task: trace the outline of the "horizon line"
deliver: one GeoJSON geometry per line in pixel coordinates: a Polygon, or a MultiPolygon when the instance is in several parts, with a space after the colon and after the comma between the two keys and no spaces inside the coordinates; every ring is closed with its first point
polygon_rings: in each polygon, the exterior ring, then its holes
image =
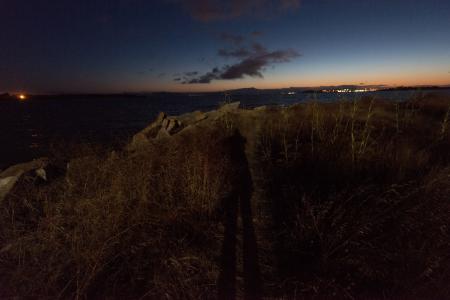
{"type": "Polygon", "coordinates": [[[223,89],[199,91],[186,90],[184,91],[157,90],[153,91],[139,91],[103,92],[84,91],[80,92],[70,92],[66,91],[50,92],[36,92],[16,91],[12,92],[8,91],[4,91],[0,92],[0,95],[17,95],[21,94],[41,96],[42,95],[109,95],[132,94],[141,94],[164,93],[177,93],[181,94],[186,93],[193,93],[197,94],[204,93],[224,93],[234,91],[250,89],[265,91],[297,89],[313,89],[341,87],[370,87],[374,88],[377,87],[381,89],[402,88],[450,88],[450,83],[448,84],[440,84],[436,85],[432,84],[418,85],[397,85],[375,84],[369,84],[365,85],[357,84],[324,85],[316,86],[297,86],[274,88],[257,88],[253,86],[233,89],[223,89]]]}

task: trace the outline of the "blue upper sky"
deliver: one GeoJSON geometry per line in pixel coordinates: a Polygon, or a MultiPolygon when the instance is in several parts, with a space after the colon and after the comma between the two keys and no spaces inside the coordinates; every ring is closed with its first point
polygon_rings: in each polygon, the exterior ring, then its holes
{"type": "Polygon", "coordinates": [[[350,84],[416,85],[423,84],[450,84],[450,0],[184,0],[0,0],[0,91],[44,93],[73,92],[122,92],[167,90],[174,91],[200,91],[247,87],[264,88],[350,84]]]}

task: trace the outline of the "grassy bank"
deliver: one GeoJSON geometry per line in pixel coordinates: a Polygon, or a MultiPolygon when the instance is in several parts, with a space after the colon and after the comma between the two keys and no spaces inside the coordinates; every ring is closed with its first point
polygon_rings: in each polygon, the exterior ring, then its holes
{"type": "Polygon", "coordinates": [[[170,137],[153,140],[137,149],[112,152],[89,147],[73,155],[57,155],[52,161],[65,173],[47,184],[31,184],[18,186],[0,205],[0,297],[72,298],[163,299],[238,298],[297,298],[450,299],[450,121],[450,99],[429,96],[398,103],[369,99],[328,104],[308,103],[290,107],[232,111],[215,120],[203,121],[170,137]]]}

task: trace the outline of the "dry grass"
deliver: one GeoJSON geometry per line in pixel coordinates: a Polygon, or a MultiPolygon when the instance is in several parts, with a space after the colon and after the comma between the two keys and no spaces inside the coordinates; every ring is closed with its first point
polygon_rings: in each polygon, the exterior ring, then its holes
{"type": "Polygon", "coordinates": [[[108,156],[96,154],[93,148],[83,151],[79,158],[70,161],[66,176],[49,186],[39,187],[31,191],[20,190],[12,195],[3,203],[1,221],[1,245],[8,247],[0,254],[2,279],[1,290],[4,296],[13,295],[32,296],[40,298],[90,298],[94,297],[137,298],[144,296],[163,298],[189,298],[193,299],[212,294],[218,270],[215,260],[220,247],[218,213],[220,201],[227,189],[227,173],[229,169],[223,143],[226,138],[211,130],[203,136],[183,137],[155,144],[137,153],[113,153],[108,156]]]}
{"type": "Polygon", "coordinates": [[[136,152],[113,152],[91,147],[53,159],[61,167],[71,158],[65,175],[49,184],[18,189],[3,202],[0,209],[0,298],[13,296],[38,298],[193,299],[216,298],[226,219],[226,199],[238,181],[235,175],[238,169],[230,140],[236,128],[248,139],[246,151],[253,180],[254,217],[246,219],[256,232],[264,296],[276,298],[310,298],[379,299],[402,298],[445,299],[450,298],[450,178],[450,159],[449,100],[437,97],[417,98],[411,101],[396,103],[370,99],[329,104],[309,103],[283,109],[275,108],[226,116],[210,128],[199,128],[153,144],[136,152]]]}
{"type": "Polygon", "coordinates": [[[444,105],[436,106],[422,99],[421,107],[416,103],[391,104],[367,99],[362,101],[323,105],[313,103],[271,113],[261,133],[258,150],[260,166],[260,215],[269,217],[262,232],[265,256],[271,258],[271,267],[266,270],[267,280],[273,283],[268,295],[287,298],[332,297],[354,299],[361,298],[450,298],[450,290],[447,283],[450,275],[450,197],[450,149],[448,132],[444,129],[448,121],[448,111],[444,105]]]}

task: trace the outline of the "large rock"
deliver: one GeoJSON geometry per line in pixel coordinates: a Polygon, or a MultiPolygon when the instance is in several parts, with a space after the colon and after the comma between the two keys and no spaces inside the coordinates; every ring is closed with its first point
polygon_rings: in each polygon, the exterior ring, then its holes
{"type": "Polygon", "coordinates": [[[200,111],[195,111],[193,112],[184,114],[177,117],[178,120],[186,126],[188,126],[204,120],[207,118],[206,114],[200,111]]]}
{"type": "Polygon", "coordinates": [[[149,145],[152,139],[157,139],[166,138],[181,131],[185,128],[206,119],[207,115],[199,111],[194,112],[185,114],[178,116],[168,116],[164,113],[160,113],[156,119],[147,127],[143,130],[136,134],[133,138],[129,146],[128,145],[128,150],[134,150],[141,147],[149,145]]]}
{"type": "Polygon", "coordinates": [[[163,123],[167,118],[167,115],[164,113],[162,112],[161,111],[155,120],[155,121],[143,130],[139,133],[141,133],[147,136],[156,136],[156,135],[163,123]]]}
{"type": "Polygon", "coordinates": [[[216,121],[226,114],[234,112],[239,109],[240,102],[234,102],[223,105],[216,110],[204,113],[200,111],[196,111],[178,116],[168,116],[164,113],[160,113],[154,122],[153,122],[143,130],[135,135],[127,149],[131,151],[150,145],[152,140],[157,140],[167,138],[184,131],[186,129],[191,129],[200,123],[205,124],[210,121],[216,121]]]}
{"type": "Polygon", "coordinates": [[[33,181],[38,180],[44,181],[44,182],[48,180],[48,176],[46,168],[48,167],[48,159],[42,158],[26,163],[18,164],[11,167],[0,173],[0,204],[6,196],[10,193],[22,178],[27,177],[31,178],[33,181]]]}
{"type": "Polygon", "coordinates": [[[167,117],[166,113],[161,112],[157,117],[151,124],[141,131],[134,135],[131,142],[128,146],[128,150],[131,150],[145,146],[149,144],[149,140],[155,138],[158,134],[161,128],[164,121],[167,117]]]}
{"type": "Polygon", "coordinates": [[[185,128],[207,119],[207,115],[205,113],[198,111],[188,113],[178,116],[174,116],[166,117],[162,122],[161,128],[156,137],[159,138],[164,137],[171,136],[181,131],[185,128]]]}
{"type": "Polygon", "coordinates": [[[162,125],[158,133],[157,137],[163,132],[164,134],[169,136],[174,134],[183,129],[184,125],[182,122],[175,117],[169,117],[165,119],[164,119],[162,123],[162,125]]]}

